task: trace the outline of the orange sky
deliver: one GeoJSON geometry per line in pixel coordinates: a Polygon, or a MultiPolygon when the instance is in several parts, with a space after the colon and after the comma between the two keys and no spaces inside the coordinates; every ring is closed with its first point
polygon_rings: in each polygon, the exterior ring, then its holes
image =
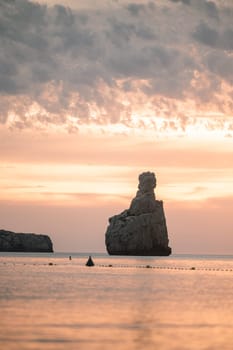
{"type": "Polygon", "coordinates": [[[19,231],[49,233],[53,239],[56,251],[105,251],[104,238],[108,217],[118,213],[128,207],[137,190],[138,174],[146,170],[155,171],[157,178],[156,197],[164,201],[165,210],[171,244],[175,253],[220,253],[231,254],[233,245],[232,224],[233,187],[232,182],[232,139],[205,141],[174,138],[163,139],[159,142],[152,142],[143,137],[115,135],[110,136],[88,135],[75,135],[51,133],[43,134],[37,132],[1,130],[1,177],[0,181],[1,193],[1,228],[19,231]]]}
{"type": "Polygon", "coordinates": [[[152,2],[105,1],[95,6],[88,2],[78,3],[61,1],[60,7],[53,7],[54,1],[44,1],[37,4],[30,3],[30,19],[27,26],[21,19],[28,14],[29,4],[28,0],[20,0],[20,4],[2,5],[1,17],[6,30],[0,32],[1,50],[0,62],[3,69],[0,86],[0,169],[0,228],[24,232],[46,233],[51,236],[56,251],[105,252],[104,237],[109,217],[129,207],[131,200],[137,191],[138,175],[144,171],[154,171],[157,177],[156,197],[164,202],[170,241],[174,253],[233,254],[232,210],[233,204],[233,91],[231,74],[233,70],[233,48],[230,36],[233,31],[232,21],[233,7],[231,1],[201,1],[197,0],[152,2]],[[178,30],[180,21],[185,17],[182,31],[178,30]]]}

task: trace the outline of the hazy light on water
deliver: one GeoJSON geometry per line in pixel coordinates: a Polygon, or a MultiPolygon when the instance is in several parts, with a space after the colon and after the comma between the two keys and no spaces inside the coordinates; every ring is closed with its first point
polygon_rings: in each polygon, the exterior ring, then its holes
{"type": "Polygon", "coordinates": [[[85,267],[86,256],[73,255],[71,261],[64,255],[49,255],[42,258],[33,256],[16,257],[0,256],[1,286],[0,306],[2,311],[0,344],[3,349],[107,349],[111,348],[124,350],[143,349],[231,349],[233,323],[232,316],[233,311],[232,290],[232,259],[201,259],[173,257],[169,258],[114,258],[99,255],[93,258],[97,266],[91,268],[85,267]],[[205,267],[211,270],[200,270],[205,267]],[[155,268],[144,268],[150,266],[155,268]]]}

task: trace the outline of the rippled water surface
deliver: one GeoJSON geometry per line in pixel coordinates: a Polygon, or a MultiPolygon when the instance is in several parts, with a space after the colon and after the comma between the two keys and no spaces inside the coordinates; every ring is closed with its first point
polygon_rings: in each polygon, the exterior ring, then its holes
{"type": "Polygon", "coordinates": [[[72,261],[68,258],[70,254],[26,254],[0,253],[0,349],[54,349],[103,350],[108,349],[131,350],[139,349],[180,350],[185,349],[232,350],[233,339],[233,257],[211,256],[173,256],[164,258],[138,257],[112,257],[93,253],[94,267],[85,267],[88,256],[84,254],[72,254],[72,261]]]}

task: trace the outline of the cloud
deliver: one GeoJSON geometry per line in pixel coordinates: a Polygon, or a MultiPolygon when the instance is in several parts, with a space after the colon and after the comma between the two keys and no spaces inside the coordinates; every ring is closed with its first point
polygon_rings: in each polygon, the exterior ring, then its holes
{"type": "MultiPolygon", "coordinates": [[[[140,15],[140,12],[144,12],[146,9],[147,5],[135,3],[130,3],[126,6],[128,10],[132,16],[136,16],[140,15]]],[[[155,7],[154,3],[149,3],[150,8],[154,8],[155,7]]]]}
{"type": "Polygon", "coordinates": [[[194,34],[193,32],[193,37],[199,42],[203,44],[208,46],[225,50],[229,51],[233,51],[233,29],[231,28],[225,28],[224,32],[218,32],[215,28],[211,28],[208,24],[204,22],[200,22],[196,28],[194,34]]]}
{"type": "MultiPolygon", "coordinates": [[[[220,3],[209,1],[168,1],[159,3],[118,2],[116,6],[101,6],[72,9],[61,5],[49,6],[25,0],[13,0],[0,3],[0,100],[0,123],[19,128],[46,127],[50,125],[65,125],[68,130],[75,130],[84,124],[94,123],[99,125],[120,123],[132,128],[132,115],[143,110],[142,102],[148,108],[148,113],[155,117],[159,115],[167,119],[174,116],[182,121],[186,116],[179,106],[188,101],[196,108],[200,108],[200,103],[205,104],[211,97],[211,108],[215,111],[219,111],[219,106],[230,98],[232,83],[229,73],[232,69],[231,58],[233,46],[232,41],[233,28],[229,15],[232,6],[228,5],[229,9],[220,3]],[[166,113],[159,108],[162,100],[166,113]],[[179,6],[171,3],[179,2],[186,6],[179,6]],[[223,89],[223,83],[228,85],[228,89],[223,89]],[[216,20],[221,24],[216,27],[216,20]]],[[[167,120],[164,125],[171,125],[167,120]]]]}
{"type": "Polygon", "coordinates": [[[196,30],[193,35],[196,40],[199,41],[204,44],[210,46],[216,46],[217,42],[219,41],[219,37],[218,32],[214,29],[211,28],[206,24],[202,22],[201,22],[196,29],[196,30]]]}
{"type": "Polygon", "coordinates": [[[210,1],[204,1],[204,5],[203,3],[206,12],[209,17],[213,17],[218,19],[219,17],[218,13],[218,9],[215,3],[216,2],[210,1]]]}
{"type": "Polygon", "coordinates": [[[190,1],[192,0],[170,0],[171,2],[178,3],[182,3],[186,5],[190,5],[190,1]]]}
{"type": "Polygon", "coordinates": [[[233,74],[232,76],[233,68],[233,60],[231,56],[217,52],[211,52],[207,57],[207,63],[209,70],[226,81],[230,82],[228,83],[232,85],[233,85],[233,74]]]}

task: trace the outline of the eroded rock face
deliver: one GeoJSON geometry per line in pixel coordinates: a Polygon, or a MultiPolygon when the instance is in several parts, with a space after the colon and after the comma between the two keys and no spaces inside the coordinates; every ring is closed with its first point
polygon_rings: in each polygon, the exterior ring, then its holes
{"type": "Polygon", "coordinates": [[[51,240],[49,236],[30,233],[17,233],[9,231],[0,230],[0,251],[9,252],[53,252],[53,245],[51,240]]]}
{"type": "Polygon", "coordinates": [[[136,196],[132,201],[129,208],[121,213],[110,218],[109,219],[109,224],[105,236],[105,241],[107,250],[110,255],[164,255],[171,255],[171,249],[168,245],[168,235],[165,216],[163,206],[163,202],[155,199],[154,189],[156,186],[156,179],[154,173],[150,172],[145,172],[139,175],[139,181],[138,190],[136,196]]]}

